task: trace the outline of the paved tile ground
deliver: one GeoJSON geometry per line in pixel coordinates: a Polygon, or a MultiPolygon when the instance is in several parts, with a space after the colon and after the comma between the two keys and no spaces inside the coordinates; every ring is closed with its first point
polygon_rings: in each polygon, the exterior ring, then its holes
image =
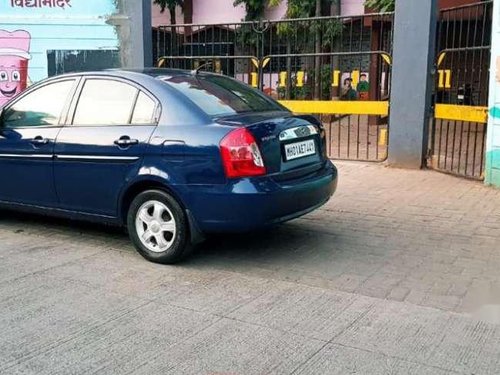
{"type": "Polygon", "coordinates": [[[213,237],[199,248],[190,260],[175,266],[152,265],[136,255],[123,232],[109,228],[7,213],[0,213],[0,374],[88,374],[92,373],[187,374],[500,374],[500,192],[476,183],[429,171],[403,171],[372,164],[340,163],[341,179],[338,194],[321,210],[271,231],[246,235],[213,237]]]}

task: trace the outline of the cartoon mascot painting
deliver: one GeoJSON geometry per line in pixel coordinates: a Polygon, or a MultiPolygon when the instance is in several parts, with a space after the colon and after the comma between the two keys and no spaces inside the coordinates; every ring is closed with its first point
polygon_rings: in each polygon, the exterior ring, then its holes
{"type": "Polygon", "coordinates": [[[22,30],[18,30],[11,32],[0,29],[0,108],[13,97],[25,89],[28,84],[28,62],[30,58],[30,49],[31,35],[26,31],[22,30]]]}

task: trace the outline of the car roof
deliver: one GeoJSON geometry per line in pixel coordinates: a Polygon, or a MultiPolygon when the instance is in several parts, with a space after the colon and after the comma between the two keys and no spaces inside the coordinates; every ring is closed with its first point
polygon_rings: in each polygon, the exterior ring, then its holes
{"type": "MultiPolygon", "coordinates": [[[[193,75],[191,70],[178,69],[168,68],[144,68],[140,69],[112,69],[106,71],[111,71],[127,73],[135,73],[142,74],[154,77],[162,76],[167,75],[172,76],[176,76],[193,75]]],[[[206,72],[202,74],[207,74],[206,72]]]]}
{"type": "MultiPolygon", "coordinates": [[[[145,69],[115,69],[67,73],[54,76],[38,82],[31,86],[27,91],[34,89],[39,86],[48,84],[62,80],[74,78],[85,77],[122,78],[120,79],[128,80],[140,85],[150,93],[156,97],[160,102],[169,101],[173,102],[179,110],[162,113],[162,120],[165,124],[169,121],[173,124],[183,123],[188,124],[190,123],[197,124],[207,123],[209,116],[193,103],[183,99],[183,95],[167,85],[159,78],[167,76],[176,76],[193,77],[193,73],[187,70],[155,68],[147,68],[145,69]]],[[[200,71],[200,75],[209,75],[200,71]]]]}
{"type": "MultiPolygon", "coordinates": [[[[67,73],[51,77],[51,79],[55,79],[63,77],[80,76],[89,76],[96,75],[129,78],[138,78],[146,76],[154,78],[166,76],[194,76],[193,72],[189,70],[162,68],[139,68],[137,69],[110,69],[94,71],[81,72],[67,73]]],[[[208,72],[198,72],[197,74],[202,76],[213,75],[220,75],[208,72]]]]}

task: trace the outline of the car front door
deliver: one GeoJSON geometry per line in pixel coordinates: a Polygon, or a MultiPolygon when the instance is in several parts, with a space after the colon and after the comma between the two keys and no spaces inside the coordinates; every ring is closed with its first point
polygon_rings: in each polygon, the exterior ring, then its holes
{"type": "Polygon", "coordinates": [[[142,162],[142,158],[151,136],[156,126],[157,119],[158,103],[155,98],[131,82],[115,79],[99,77],[87,77],[82,82],[71,110],[72,116],[71,124],[63,128],[59,134],[55,147],[54,172],[56,189],[62,209],[113,217],[117,214],[118,197],[128,178],[137,175],[142,162]]]}
{"type": "Polygon", "coordinates": [[[55,140],[61,129],[62,118],[68,106],[76,85],[76,79],[67,79],[62,81],[51,82],[29,91],[3,109],[0,122],[0,201],[48,207],[53,207],[57,205],[53,176],[53,156],[55,140]]]}

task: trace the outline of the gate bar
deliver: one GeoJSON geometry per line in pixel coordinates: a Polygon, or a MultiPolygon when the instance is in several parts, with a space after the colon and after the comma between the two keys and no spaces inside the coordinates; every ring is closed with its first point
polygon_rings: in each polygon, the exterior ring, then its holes
{"type": "Polygon", "coordinates": [[[436,104],[435,109],[435,118],[439,119],[461,121],[467,122],[480,123],[487,123],[488,117],[488,107],[476,106],[453,105],[443,104],[436,104]]]}
{"type": "Polygon", "coordinates": [[[387,116],[389,111],[389,101],[324,101],[302,100],[283,100],[279,102],[293,112],[298,113],[330,114],[345,115],[370,115],[387,116]]]}

